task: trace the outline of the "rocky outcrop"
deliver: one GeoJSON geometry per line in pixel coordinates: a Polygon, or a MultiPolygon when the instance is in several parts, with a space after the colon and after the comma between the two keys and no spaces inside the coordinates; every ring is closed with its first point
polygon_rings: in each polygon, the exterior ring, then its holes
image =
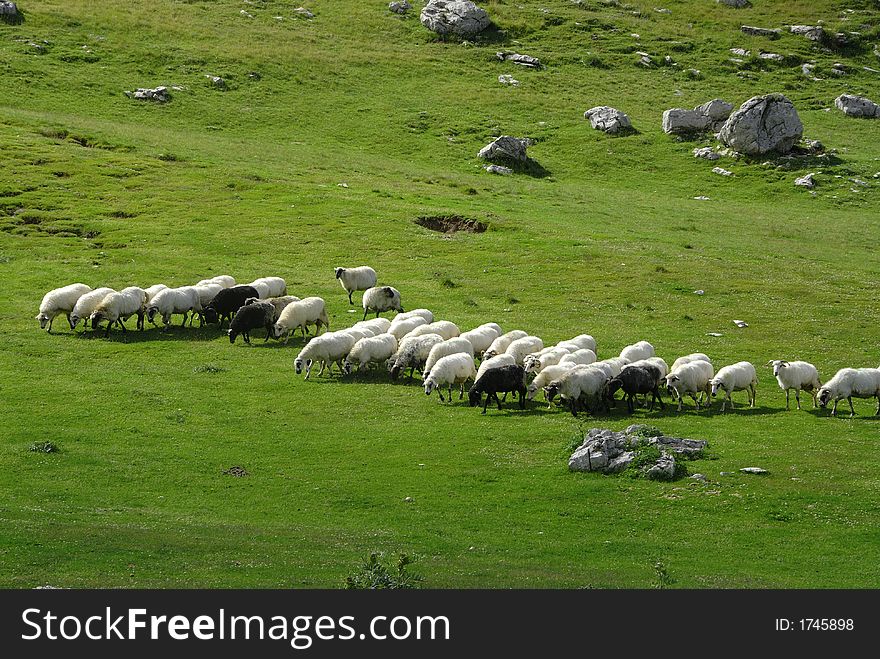
{"type": "Polygon", "coordinates": [[[420,12],[420,21],[425,27],[442,36],[450,35],[465,38],[472,38],[487,28],[491,22],[486,12],[470,0],[430,0],[420,12]]]}
{"type": "Polygon", "coordinates": [[[782,32],[780,28],[771,29],[745,25],[742,25],[740,29],[745,34],[752,36],[759,36],[768,38],[772,40],[780,38],[782,32]]]}
{"type": "Polygon", "coordinates": [[[668,109],[663,113],[662,128],[668,134],[683,135],[718,130],[728,118],[733,109],[733,105],[720,99],[715,99],[696,107],[691,110],[679,108],[668,109]]]}
{"type": "Polygon", "coordinates": [[[526,151],[529,141],[526,139],[507,136],[501,136],[481,149],[477,155],[482,159],[494,162],[516,162],[525,163],[528,159],[526,151]]]}
{"type": "Polygon", "coordinates": [[[594,129],[601,130],[608,134],[619,134],[629,132],[633,130],[629,117],[624,113],[614,108],[607,106],[598,106],[588,110],[584,113],[584,117],[590,121],[591,125],[594,129]]]}
{"type": "Polygon", "coordinates": [[[843,94],[835,99],[835,106],[849,116],[865,118],[880,118],[880,105],[864,97],[848,94],[843,94]]]}
{"type": "Polygon", "coordinates": [[[732,113],[720,130],[719,137],[724,144],[743,154],[755,156],[772,152],[787,153],[802,137],[803,127],[794,105],[783,94],[776,93],[750,98],[739,109],[732,113]]]}

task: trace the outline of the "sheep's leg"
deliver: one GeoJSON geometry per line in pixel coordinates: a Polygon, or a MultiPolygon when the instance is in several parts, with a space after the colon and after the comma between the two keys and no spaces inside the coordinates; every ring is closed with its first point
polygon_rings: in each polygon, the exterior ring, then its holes
{"type": "MultiPolygon", "coordinates": [[[[463,400],[464,390],[464,382],[462,382],[460,386],[460,393],[459,400],[463,400]]],[[[878,398],[878,404],[880,404],[880,398],[878,398]]]]}
{"type": "Polygon", "coordinates": [[[49,325],[46,332],[51,334],[52,325],[54,321],[54,315],[51,319],[50,317],[49,325]]]}
{"type": "Polygon", "coordinates": [[[520,409],[525,409],[527,401],[526,398],[526,394],[527,392],[525,388],[522,388],[519,392],[520,409]]]}
{"type": "Polygon", "coordinates": [[[854,415],[854,410],[852,402],[852,397],[850,396],[846,398],[848,399],[847,400],[851,409],[851,415],[849,416],[853,417],[854,415]]]}
{"type": "MultiPolygon", "coordinates": [[[[790,389],[787,388],[785,392],[786,394],[786,410],[790,410],[790,389]]],[[[798,409],[800,409],[799,398],[798,392],[796,389],[796,396],[798,403],[798,409]]]]}
{"type": "Polygon", "coordinates": [[[349,291],[348,294],[349,302],[353,307],[353,303],[352,296],[353,291],[349,291]]]}
{"type": "Polygon", "coordinates": [[[310,374],[313,363],[314,362],[309,362],[307,365],[306,370],[306,374],[304,379],[308,381],[310,374]]]}
{"type": "Polygon", "coordinates": [[[250,344],[249,334],[248,332],[244,332],[242,335],[245,342],[245,343],[250,344]]]}
{"type": "Polygon", "coordinates": [[[188,313],[187,311],[183,312],[183,320],[181,324],[181,327],[184,327],[186,324],[188,313]]]}
{"type": "Polygon", "coordinates": [[[875,416],[880,416],[880,395],[877,396],[878,401],[878,405],[877,410],[875,413],[875,416]]]}
{"type": "Polygon", "coordinates": [[[319,376],[320,376],[324,373],[323,372],[325,369],[326,364],[324,360],[321,360],[321,367],[317,374],[319,376]]]}
{"type": "Polygon", "coordinates": [[[366,307],[364,310],[364,314],[362,320],[363,321],[365,321],[368,311],[368,310],[366,307]]]}
{"type": "Polygon", "coordinates": [[[678,399],[678,404],[677,411],[680,412],[682,411],[682,397],[679,396],[678,399]]]}
{"type": "Polygon", "coordinates": [[[264,343],[267,342],[270,337],[270,335],[273,331],[273,327],[272,325],[268,325],[264,328],[268,331],[264,340],[264,343]]]}
{"type": "Polygon", "coordinates": [[[754,384],[750,384],[750,392],[751,396],[750,405],[751,408],[755,408],[756,404],[756,388],[754,384]]]}
{"type": "Polygon", "coordinates": [[[112,321],[108,321],[108,323],[104,336],[105,338],[109,336],[111,327],[112,327],[112,321]]]}
{"type": "Polygon", "coordinates": [[[484,400],[483,409],[481,413],[481,414],[485,415],[486,414],[486,410],[492,394],[487,392],[485,402],[484,400]]]}
{"type": "MultiPolygon", "coordinates": [[[[698,412],[700,409],[700,404],[698,400],[696,395],[694,393],[690,393],[691,396],[695,403],[696,409],[698,412]]],[[[679,409],[681,409],[680,406],[679,409]]]]}
{"type": "Polygon", "coordinates": [[[800,390],[796,388],[795,392],[797,405],[797,409],[801,411],[800,399],[799,394],[800,390]]]}
{"type": "Polygon", "coordinates": [[[835,416],[839,400],[840,399],[835,399],[832,409],[831,414],[831,416],[835,416]]]}
{"type": "Polygon", "coordinates": [[[375,318],[378,318],[380,314],[380,313],[377,309],[376,313],[375,318]]]}
{"type": "Polygon", "coordinates": [[[441,402],[444,402],[445,400],[442,394],[442,387],[438,387],[437,389],[439,397],[441,402]]]}
{"type": "Polygon", "coordinates": [[[452,384],[450,383],[448,387],[448,401],[451,402],[452,400],[452,384]]]}

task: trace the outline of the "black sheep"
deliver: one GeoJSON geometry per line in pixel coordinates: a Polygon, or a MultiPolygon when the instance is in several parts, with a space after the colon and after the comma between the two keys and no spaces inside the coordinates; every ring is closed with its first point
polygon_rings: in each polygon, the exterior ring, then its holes
{"type": "Polygon", "coordinates": [[[488,404],[493,396],[501,411],[501,402],[498,397],[498,393],[516,392],[519,396],[520,409],[525,409],[526,397],[525,372],[522,366],[514,365],[506,365],[501,367],[486,370],[469,390],[468,394],[470,407],[478,405],[484,392],[486,396],[482,414],[485,414],[488,404]]]}
{"type": "Polygon", "coordinates": [[[221,329],[224,319],[231,321],[234,314],[244,305],[247,298],[252,297],[259,297],[259,293],[254,287],[247,285],[241,285],[223,289],[203,308],[204,320],[209,323],[215,323],[219,321],[221,329]]]}
{"type": "Polygon", "coordinates": [[[250,344],[249,331],[264,327],[267,331],[265,342],[273,332],[274,321],[274,307],[271,303],[261,302],[256,302],[241,307],[231,321],[228,332],[230,343],[235,343],[236,338],[240,333],[246,343],[250,344]]]}
{"type": "Polygon", "coordinates": [[[609,381],[606,388],[606,399],[612,400],[615,392],[620,388],[624,391],[629,413],[633,414],[634,406],[633,400],[637,394],[652,394],[652,399],[648,409],[652,411],[655,400],[659,402],[662,410],[665,406],[660,396],[658,386],[659,370],[654,367],[632,366],[622,370],[620,374],[609,381]]]}

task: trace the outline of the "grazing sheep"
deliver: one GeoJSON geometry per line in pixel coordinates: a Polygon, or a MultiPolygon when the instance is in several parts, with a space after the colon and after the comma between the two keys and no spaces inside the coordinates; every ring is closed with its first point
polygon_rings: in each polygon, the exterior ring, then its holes
{"type": "Polygon", "coordinates": [[[620,353],[620,357],[627,359],[631,362],[649,358],[655,355],[654,347],[646,341],[640,341],[634,344],[626,346],[620,353]]]}
{"type": "Polygon", "coordinates": [[[286,295],[284,296],[272,297],[262,300],[256,297],[245,299],[245,306],[257,302],[263,302],[270,303],[273,307],[274,311],[273,322],[277,322],[284,308],[293,302],[299,301],[300,298],[290,295],[286,295]]]}
{"type": "Polygon", "coordinates": [[[528,336],[527,332],[520,330],[512,330],[496,338],[489,347],[483,354],[483,359],[487,360],[497,355],[505,353],[510,344],[514,341],[528,336]]]}
{"type": "Polygon", "coordinates": [[[360,266],[352,268],[345,268],[339,267],[335,268],[335,276],[338,280],[348,295],[350,305],[353,305],[352,297],[352,293],[356,291],[365,291],[370,288],[376,286],[377,280],[377,276],[375,270],[368,266],[360,266]]]}
{"type": "Polygon", "coordinates": [[[259,293],[252,285],[239,285],[220,290],[207,305],[203,305],[203,316],[206,323],[219,323],[222,329],[224,319],[231,321],[234,314],[243,306],[248,298],[259,298],[259,293]]]}
{"type": "Polygon", "coordinates": [[[108,287],[102,287],[93,290],[81,296],[77,301],[68,317],[70,327],[73,331],[81,319],[88,319],[91,314],[102,300],[109,294],[117,291],[108,287]]]}
{"type": "Polygon", "coordinates": [[[584,365],[571,368],[544,388],[545,396],[549,403],[558,394],[564,404],[568,404],[571,414],[576,417],[579,410],[584,407],[589,411],[595,411],[602,404],[602,395],[608,380],[606,371],[593,365],[584,365]],[[595,401],[596,405],[590,410],[590,401],[595,401]]]}
{"type": "Polygon", "coordinates": [[[851,410],[851,417],[855,415],[851,397],[864,398],[876,397],[878,401],[878,407],[875,416],[880,414],[880,369],[874,368],[843,368],[836,373],[833,378],[820,388],[817,396],[820,407],[826,408],[829,402],[833,400],[833,405],[831,415],[835,417],[838,401],[844,398],[848,401],[851,410]]]}
{"type": "Polygon", "coordinates": [[[561,348],[557,346],[552,346],[537,353],[533,353],[526,356],[523,360],[523,365],[527,374],[532,373],[538,374],[543,371],[546,367],[557,364],[562,358],[571,352],[566,348],[561,348]]]}
{"type": "Polygon", "coordinates": [[[682,397],[686,393],[692,397],[698,411],[701,405],[695,396],[699,393],[705,393],[704,401],[709,399],[711,390],[710,380],[714,377],[714,370],[711,364],[700,359],[680,366],[666,375],[666,383],[669,393],[678,400],[678,411],[682,411],[682,397]]]}
{"type": "Polygon", "coordinates": [[[442,385],[448,385],[448,394],[450,403],[452,399],[452,388],[455,384],[460,386],[460,392],[459,401],[464,397],[464,384],[467,380],[476,378],[476,371],[473,356],[465,353],[454,353],[440,358],[432,367],[424,382],[425,395],[429,395],[436,388],[441,402],[444,401],[442,390],[442,385]]]}
{"type": "Polygon", "coordinates": [[[158,292],[145,308],[148,321],[155,325],[155,315],[160,315],[166,328],[170,325],[172,314],[183,314],[182,326],[186,324],[188,314],[192,312],[194,318],[197,312],[201,318],[202,309],[197,288],[192,285],[178,288],[168,288],[158,292]]]}
{"type": "Polygon", "coordinates": [[[197,284],[194,287],[198,294],[200,304],[201,308],[207,306],[222,289],[223,291],[225,287],[216,282],[210,282],[197,284]]]}
{"type": "Polygon", "coordinates": [[[519,404],[521,409],[525,409],[526,401],[525,370],[520,366],[513,364],[485,370],[476,380],[468,392],[469,404],[472,408],[480,403],[485,392],[486,398],[483,407],[482,414],[486,414],[486,409],[491,399],[494,398],[500,411],[502,408],[498,393],[516,392],[519,397],[519,404]]]}
{"type": "Polygon", "coordinates": [[[620,374],[608,381],[606,388],[606,399],[611,400],[618,389],[623,389],[629,414],[634,412],[634,400],[637,395],[650,393],[652,397],[648,410],[653,410],[654,402],[659,400],[661,409],[665,407],[658,389],[659,383],[659,369],[650,363],[642,366],[628,365],[622,370],[620,374]]]}
{"type": "Polygon", "coordinates": [[[590,365],[607,365],[611,370],[611,378],[619,375],[623,368],[631,361],[624,357],[616,357],[614,358],[609,358],[595,362],[590,365]]]}
{"type": "Polygon", "coordinates": [[[709,357],[703,353],[691,353],[691,354],[677,358],[668,372],[676,371],[682,365],[695,361],[704,361],[711,364],[711,361],[709,357]]]}
{"type": "Polygon", "coordinates": [[[162,290],[169,288],[169,287],[163,284],[155,284],[145,289],[144,289],[147,297],[146,300],[147,305],[153,298],[156,294],[162,290]]]}
{"type": "Polygon", "coordinates": [[[217,284],[224,288],[230,288],[236,286],[236,280],[232,277],[228,275],[219,275],[199,281],[196,285],[197,286],[208,284],[217,284]]]}
{"type": "Polygon", "coordinates": [[[434,319],[434,313],[427,309],[420,308],[407,312],[400,313],[395,316],[394,321],[400,321],[416,317],[422,317],[426,323],[431,323],[434,319]]]}
{"type": "Polygon", "coordinates": [[[813,364],[803,361],[770,360],[767,365],[772,366],[774,375],[781,389],[785,390],[786,398],[786,410],[790,409],[790,390],[794,388],[797,402],[797,410],[801,409],[799,393],[803,390],[810,392],[813,400],[813,408],[817,407],[816,397],[821,384],[817,368],[813,364]]]}
{"type": "Polygon", "coordinates": [[[401,372],[406,368],[410,368],[410,378],[411,380],[416,369],[422,370],[432,348],[444,340],[441,335],[432,333],[413,337],[406,337],[398,343],[398,351],[389,359],[391,380],[396,380],[401,372]]]}
{"type": "Polygon", "coordinates": [[[396,338],[388,333],[381,333],[375,336],[363,338],[356,342],[344,361],[343,369],[346,374],[350,374],[356,363],[358,372],[365,366],[375,363],[384,363],[398,350],[398,344],[396,338]]]}
{"type": "Polygon", "coordinates": [[[749,398],[749,407],[755,407],[756,386],[758,381],[755,367],[749,361],[742,361],[721,368],[710,381],[712,398],[716,396],[719,389],[725,391],[725,398],[722,402],[721,412],[725,410],[726,403],[730,401],[731,409],[735,409],[731,396],[731,392],[747,390],[749,398]]]}
{"type": "Polygon", "coordinates": [[[374,311],[377,318],[381,312],[394,310],[401,312],[405,311],[401,305],[401,298],[400,293],[397,289],[390,286],[382,286],[369,288],[364,292],[362,302],[364,310],[363,320],[365,320],[367,315],[370,311],[374,311]]]}
{"type": "Polygon", "coordinates": [[[357,321],[353,327],[365,327],[373,330],[376,335],[384,333],[388,333],[392,323],[391,321],[385,318],[378,317],[368,320],[357,321]]]}
{"type": "Polygon", "coordinates": [[[649,366],[656,370],[657,376],[658,386],[664,382],[666,376],[670,371],[667,363],[661,357],[650,357],[650,358],[639,360],[623,366],[622,371],[626,370],[633,367],[644,367],[649,366]]]}
{"type": "Polygon", "coordinates": [[[241,335],[246,343],[251,344],[249,335],[252,330],[266,328],[266,335],[264,342],[268,340],[272,333],[275,320],[275,307],[269,302],[257,302],[242,306],[231,321],[228,333],[230,343],[234,344],[237,336],[241,335]]]}
{"type": "Polygon", "coordinates": [[[488,323],[460,334],[460,338],[466,338],[471,344],[473,348],[475,356],[481,355],[492,343],[497,337],[501,335],[500,328],[494,323],[488,323]]]}
{"type": "Polygon", "coordinates": [[[423,316],[415,316],[401,320],[399,320],[399,314],[386,331],[394,336],[399,342],[406,336],[418,327],[429,324],[423,316]]]}
{"type": "Polygon", "coordinates": [[[558,346],[567,348],[572,352],[573,352],[579,349],[587,349],[592,350],[595,354],[597,345],[595,339],[590,335],[586,334],[582,334],[570,339],[559,343],[558,346]]]}
{"type": "Polygon", "coordinates": [[[475,380],[480,378],[487,370],[507,365],[515,365],[515,360],[512,355],[500,354],[488,359],[483,359],[478,370],[475,380]]]}
{"type": "Polygon", "coordinates": [[[595,352],[591,349],[580,349],[563,356],[559,361],[558,364],[571,364],[575,365],[579,364],[586,365],[596,362],[597,356],[595,352]]]}
{"type": "Polygon", "coordinates": [[[283,336],[287,337],[286,343],[290,336],[300,327],[305,338],[308,325],[315,325],[315,334],[317,335],[322,325],[329,330],[329,319],[326,312],[325,301],[319,297],[308,297],[301,300],[295,301],[285,306],[274,326],[273,333],[275,338],[279,339],[283,336]]]}
{"type": "Polygon", "coordinates": [[[342,373],[344,368],[343,363],[355,344],[355,339],[350,334],[343,332],[327,332],[321,335],[313,337],[300,352],[294,361],[294,367],[297,374],[301,373],[305,367],[306,372],[305,379],[309,378],[312,366],[316,361],[321,363],[321,367],[318,373],[319,377],[327,366],[329,375],[332,371],[332,366],[335,362],[342,373]]]}
{"type": "Polygon", "coordinates": [[[123,322],[133,315],[138,315],[136,326],[139,330],[144,330],[144,321],[146,297],[145,290],[134,286],[125,288],[118,292],[108,294],[98,305],[89,317],[89,322],[94,331],[100,328],[100,322],[106,320],[108,324],[104,336],[109,336],[110,330],[114,323],[120,326],[123,332],[127,331],[123,322]]]}
{"type": "Polygon", "coordinates": [[[446,340],[460,336],[460,331],[457,325],[449,321],[441,320],[419,326],[412,330],[407,336],[416,336],[434,333],[439,334],[446,340]]]}
{"type": "Polygon", "coordinates": [[[524,358],[531,353],[541,350],[544,346],[543,342],[538,336],[528,336],[514,340],[507,348],[504,353],[513,356],[517,365],[523,365],[524,358]]]}
{"type": "Polygon", "coordinates": [[[459,353],[468,354],[473,362],[474,352],[472,344],[467,339],[460,337],[453,337],[433,346],[426,360],[423,373],[426,378],[429,375],[434,364],[440,359],[446,356],[459,353]]]}
{"type": "MultiPolygon", "coordinates": [[[[527,388],[527,400],[533,400],[539,389],[542,390],[553,381],[559,379],[566,372],[576,366],[574,362],[561,363],[549,366],[543,369],[531,382],[527,388]]],[[[551,407],[549,400],[547,408],[551,407]]],[[[501,356],[495,358],[497,359],[501,357],[501,356]]]]}
{"type": "Polygon", "coordinates": [[[248,284],[253,287],[258,291],[258,296],[261,299],[266,299],[270,297],[279,297],[287,294],[287,289],[285,280],[280,277],[261,277],[248,284]]]}
{"type": "Polygon", "coordinates": [[[351,327],[338,330],[338,332],[343,332],[349,334],[354,340],[356,342],[363,338],[368,338],[374,336],[375,332],[371,329],[367,328],[351,327]]]}
{"type": "Polygon", "coordinates": [[[43,297],[39,308],[39,312],[35,318],[40,324],[41,329],[46,329],[50,334],[53,321],[56,316],[64,313],[70,323],[70,314],[80,297],[92,290],[90,286],[80,283],[76,283],[48,291],[43,297]]]}

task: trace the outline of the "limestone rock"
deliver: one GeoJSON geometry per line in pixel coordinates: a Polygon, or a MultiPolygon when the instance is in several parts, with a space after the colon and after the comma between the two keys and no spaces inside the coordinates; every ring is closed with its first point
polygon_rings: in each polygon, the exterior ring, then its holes
{"type": "Polygon", "coordinates": [[[769,53],[763,52],[759,54],[759,58],[766,60],[781,62],[784,61],[784,56],[780,54],[774,53],[769,53]]]}
{"type": "Polygon", "coordinates": [[[304,18],[309,19],[314,18],[314,14],[309,10],[303,7],[299,7],[295,9],[294,8],[293,12],[298,15],[304,18]]]}
{"type": "Polygon", "coordinates": [[[624,113],[614,108],[607,106],[598,106],[588,110],[584,113],[584,117],[590,121],[591,125],[594,129],[601,130],[608,134],[616,134],[632,130],[632,126],[629,117],[624,113]]]}
{"type": "Polygon", "coordinates": [[[792,34],[801,35],[811,41],[817,42],[822,40],[825,34],[822,26],[791,25],[789,29],[792,34]]]}
{"type": "Polygon", "coordinates": [[[411,4],[406,0],[402,0],[389,3],[388,7],[391,12],[403,15],[407,13],[411,8],[411,4]]]}
{"type": "Polygon", "coordinates": [[[491,23],[487,13],[470,0],[430,0],[420,12],[420,21],[425,27],[442,36],[452,35],[464,38],[471,38],[486,29],[491,23]]]}
{"type": "Polygon", "coordinates": [[[526,151],[529,142],[525,139],[508,136],[501,136],[481,149],[477,155],[482,159],[494,162],[514,161],[519,162],[526,162],[528,158],[526,151]]]}
{"type": "Polygon", "coordinates": [[[880,105],[864,97],[848,94],[842,94],[835,99],[835,103],[836,107],[849,116],[867,118],[880,118],[880,105]]]}
{"type": "Polygon", "coordinates": [[[742,25],[740,29],[745,34],[752,36],[761,36],[771,39],[778,39],[781,35],[781,29],[777,28],[771,29],[745,25],[742,25]]]}
{"type": "Polygon", "coordinates": [[[758,467],[746,467],[738,470],[743,473],[752,474],[768,474],[769,472],[765,469],[758,467]]]}
{"type": "Polygon", "coordinates": [[[810,173],[806,175],[795,179],[794,184],[796,186],[805,187],[811,189],[815,187],[816,183],[814,179],[815,173],[810,173]]]}
{"type": "Polygon", "coordinates": [[[663,454],[646,472],[646,476],[652,480],[662,480],[666,481],[673,480],[675,473],[675,468],[676,462],[674,457],[670,454],[663,454]]]}
{"type": "Polygon", "coordinates": [[[18,17],[19,13],[18,8],[14,2],[3,0],[5,1],[0,1],[0,16],[18,17]]]}
{"type": "Polygon", "coordinates": [[[693,153],[694,157],[709,160],[711,161],[720,159],[720,155],[716,152],[710,147],[704,147],[700,148],[694,148],[693,153]]]}
{"type": "Polygon", "coordinates": [[[734,106],[720,99],[715,99],[696,107],[692,110],[677,108],[667,110],[663,113],[662,128],[668,134],[682,135],[703,132],[709,130],[718,130],[730,115],[734,106]]]}
{"type": "Polygon", "coordinates": [[[746,8],[751,6],[751,2],[748,0],[717,0],[718,3],[731,7],[739,9],[740,8],[746,8]]]}
{"type": "Polygon", "coordinates": [[[493,164],[485,167],[485,169],[487,172],[499,175],[509,175],[513,173],[513,170],[508,167],[493,164]]]}
{"type": "Polygon", "coordinates": [[[726,177],[733,176],[733,172],[730,171],[720,167],[713,167],[712,172],[726,177]]]}
{"type": "Polygon", "coordinates": [[[139,88],[132,92],[128,91],[124,93],[131,98],[142,100],[149,100],[164,103],[169,101],[171,97],[167,87],[163,86],[160,86],[152,89],[146,88],[139,88]]]}
{"type": "Polygon", "coordinates": [[[515,79],[512,75],[507,74],[503,74],[498,76],[498,82],[502,84],[514,86],[519,86],[519,81],[515,79]]]}
{"type": "Polygon", "coordinates": [[[516,64],[527,67],[541,69],[542,65],[539,59],[535,57],[507,51],[503,51],[495,53],[499,60],[504,61],[510,61],[516,64]]]}
{"type": "Polygon", "coordinates": [[[739,109],[732,113],[721,129],[719,136],[723,143],[741,153],[748,155],[762,155],[770,152],[787,153],[802,138],[803,126],[793,104],[782,94],[774,93],[754,97],[745,102],[739,109]]]}

